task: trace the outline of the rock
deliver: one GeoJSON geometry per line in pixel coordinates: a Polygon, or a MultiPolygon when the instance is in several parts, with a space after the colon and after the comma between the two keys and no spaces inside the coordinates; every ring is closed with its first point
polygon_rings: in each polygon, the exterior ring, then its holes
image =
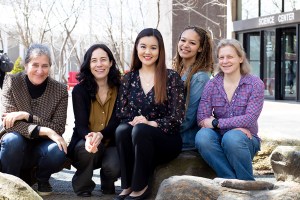
{"type": "Polygon", "coordinates": [[[187,176],[183,175],[185,176],[173,176],[169,178],[164,180],[161,184],[156,197],[155,200],[172,200],[170,199],[177,200],[192,200],[196,199],[196,198],[200,200],[205,199],[209,200],[210,199],[217,199],[220,194],[222,188],[218,187],[218,183],[213,181],[213,180],[200,177],[191,176],[187,176]]]}
{"type": "Polygon", "coordinates": [[[42,198],[27,184],[19,178],[12,175],[7,174],[3,173],[0,172],[0,192],[1,190],[0,196],[0,200],[12,200],[16,199],[21,200],[42,200],[42,198]]]}
{"type": "Polygon", "coordinates": [[[300,146],[300,140],[294,139],[278,138],[274,138],[276,139],[269,137],[262,137],[261,145],[261,149],[254,158],[253,161],[253,169],[256,171],[261,171],[272,172],[272,167],[270,161],[270,156],[274,149],[278,146],[300,146]]]}
{"type": "Polygon", "coordinates": [[[278,146],[272,153],[270,159],[271,159],[271,163],[274,173],[275,177],[277,181],[294,181],[300,183],[300,146],[278,146]]]}
{"type": "Polygon", "coordinates": [[[274,185],[275,184],[264,181],[250,181],[234,179],[227,179],[219,178],[215,178],[214,181],[219,182],[222,187],[226,187],[234,189],[243,190],[250,190],[270,190],[274,188],[274,185]]]}
{"type": "Polygon", "coordinates": [[[175,175],[187,175],[203,177],[210,178],[215,178],[216,176],[215,172],[211,169],[201,157],[198,152],[194,151],[183,151],[177,158],[166,164],[158,166],[155,171],[154,173],[152,185],[152,197],[155,197],[157,191],[162,181],[165,179],[175,175]]]}
{"type": "MultiPolygon", "coordinates": [[[[218,178],[213,180],[205,178],[192,176],[172,176],[161,183],[158,193],[155,200],[178,200],[176,199],[193,200],[195,199],[200,200],[250,200],[263,199],[267,200],[272,199],[280,200],[293,199],[300,199],[300,184],[295,182],[279,182],[274,184],[274,190],[239,190],[221,186],[221,184],[227,181],[233,181],[226,179],[220,179],[218,178]]],[[[270,185],[270,183],[266,182],[259,183],[265,185],[270,185]]],[[[248,184],[247,181],[242,181],[241,185],[242,184],[248,184]]]]}

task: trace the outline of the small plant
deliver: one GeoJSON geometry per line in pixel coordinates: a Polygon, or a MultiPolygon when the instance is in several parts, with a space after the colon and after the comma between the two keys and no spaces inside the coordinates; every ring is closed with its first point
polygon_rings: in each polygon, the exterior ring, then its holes
{"type": "Polygon", "coordinates": [[[21,57],[18,57],[14,64],[13,70],[9,73],[12,74],[14,74],[24,71],[24,67],[21,63],[22,60],[21,57]]]}

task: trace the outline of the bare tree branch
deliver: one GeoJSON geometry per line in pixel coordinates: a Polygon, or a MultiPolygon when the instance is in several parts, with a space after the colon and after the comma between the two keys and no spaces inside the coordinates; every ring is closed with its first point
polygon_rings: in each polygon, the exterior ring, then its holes
{"type": "Polygon", "coordinates": [[[160,0],[157,0],[157,15],[158,15],[157,19],[157,23],[156,28],[158,28],[160,21],[160,0]]]}

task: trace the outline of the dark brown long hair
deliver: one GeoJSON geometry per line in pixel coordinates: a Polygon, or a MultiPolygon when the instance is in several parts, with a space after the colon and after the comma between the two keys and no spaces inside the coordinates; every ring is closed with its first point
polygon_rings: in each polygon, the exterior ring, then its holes
{"type": "Polygon", "coordinates": [[[142,63],[138,57],[137,48],[140,39],[144,37],[148,37],[153,36],[158,40],[159,50],[159,54],[158,58],[156,62],[156,68],[154,76],[154,86],[155,102],[159,104],[163,103],[167,98],[167,90],[166,92],[167,84],[167,71],[165,59],[165,49],[163,39],[161,33],[156,29],[150,28],[146,28],[141,31],[138,35],[135,41],[132,57],[131,66],[131,71],[135,71],[141,69],[142,65],[142,63]]]}
{"type": "MultiPolygon", "coordinates": [[[[208,72],[212,73],[213,71],[213,61],[212,40],[210,34],[204,29],[200,27],[196,26],[187,26],[181,33],[179,37],[178,42],[180,41],[183,32],[187,30],[192,30],[196,32],[199,35],[200,39],[200,46],[203,50],[201,52],[197,52],[196,59],[192,66],[190,71],[185,82],[185,88],[187,92],[186,101],[186,105],[188,105],[189,100],[190,88],[190,84],[192,76],[196,73],[200,71],[208,72]]],[[[183,65],[182,57],[179,54],[178,50],[178,46],[176,46],[176,54],[173,60],[173,69],[179,73],[180,75],[182,71],[184,66],[183,65]]]]}

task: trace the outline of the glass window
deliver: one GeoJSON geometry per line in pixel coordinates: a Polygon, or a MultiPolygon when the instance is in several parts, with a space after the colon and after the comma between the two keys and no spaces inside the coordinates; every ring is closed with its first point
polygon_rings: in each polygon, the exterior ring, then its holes
{"type": "Polygon", "coordinates": [[[285,0],[284,5],[284,11],[286,12],[298,10],[300,9],[300,1],[298,0],[285,0]]]}
{"type": "Polygon", "coordinates": [[[258,4],[258,0],[238,0],[237,4],[238,8],[238,20],[242,20],[254,18],[258,17],[258,8],[259,8],[258,4]]]}
{"type": "Polygon", "coordinates": [[[277,14],[282,12],[282,0],[262,0],[261,3],[261,16],[271,15],[273,14],[277,14]]]}
{"type": "Polygon", "coordinates": [[[260,37],[259,33],[253,33],[247,35],[247,51],[249,62],[251,66],[252,70],[252,74],[256,75],[256,76],[260,77],[260,37]]]}
{"type": "Polygon", "coordinates": [[[281,91],[284,98],[290,97],[295,98],[296,96],[295,91],[297,91],[297,88],[295,83],[296,77],[296,69],[297,63],[296,46],[297,42],[296,35],[296,28],[284,28],[286,29],[282,29],[281,36],[281,85],[282,91],[281,91]]]}
{"type": "Polygon", "coordinates": [[[267,30],[269,31],[264,31],[264,55],[263,68],[264,72],[263,76],[264,78],[263,80],[265,84],[265,94],[266,96],[270,96],[274,98],[275,82],[275,30],[267,30]]]}
{"type": "Polygon", "coordinates": [[[237,40],[239,40],[242,45],[243,43],[243,33],[238,33],[237,36],[237,40]]]}

